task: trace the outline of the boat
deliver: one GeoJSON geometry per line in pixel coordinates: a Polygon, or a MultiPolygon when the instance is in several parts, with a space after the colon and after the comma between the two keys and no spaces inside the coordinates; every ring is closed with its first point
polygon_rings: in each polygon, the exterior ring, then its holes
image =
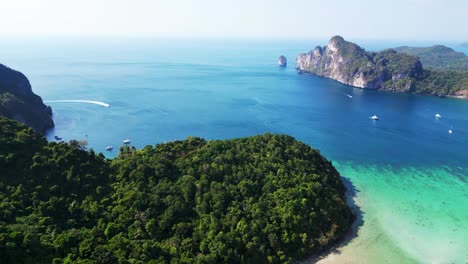
{"type": "Polygon", "coordinates": [[[374,115],[369,118],[372,120],[379,120],[378,116],[376,115],[374,115]]]}
{"type": "Polygon", "coordinates": [[[112,146],[108,146],[107,145],[106,150],[109,151],[113,150],[113,147],[112,146]]]}
{"type": "Polygon", "coordinates": [[[55,140],[63,140],[63,138],[56,136],[54,136],[55,140]]]}
{"type": "Polygon", "coordinates": [[[454,133],[453,132],[452,129],[449,129],[448,132],[450,134],[454,133]]]}
{"type": "Polygon", "coordinates": [[[122,141],[124,142],[122,143],[126,144],[130,144],[131,141],[128,139],[126,139],[122,141]]]}
{"type": "Polygon", "coordinates": [[[304,73],[303,72],[301,69],[297,69],[297,73],[300,74],[304,73]]]}
{"type": "Polygon", "coordinates": [[[436,115],[435,113],[435,116],[437,119],[443,117],[441,115],[437,113],[436,115]]]}

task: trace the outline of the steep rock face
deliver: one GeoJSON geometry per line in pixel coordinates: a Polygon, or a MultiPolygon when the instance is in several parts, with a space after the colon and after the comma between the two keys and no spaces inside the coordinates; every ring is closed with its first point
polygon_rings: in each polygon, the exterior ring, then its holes
{"type": "Polygon", "coordinates": [[[281,55],[278,59],[278,65],[282,67],[286,67],[287,65],[287,58],[285,56],[281,55]]]}
{"type": "Polygon", "coordinates": [[[456,96],[464,98],[468,98],[468,89],[466,90],[460,90],[455,93],[455,97],[456,96]]]}
{"type": "Polygon", "coordinates": [[[414,82],[416,78],[422,74],[422,67],[417,57],[404,54],[397,53],[393,50],[387,50],[376,53],[372,52],[367,52],[356,44],[345,41],[341,36],[335,36],[330,39],[327,46],[323,47],[318,46],[313,50],[307,53],[301,54],[297,57],[296,64],[296,68],[302,71],[312,73],[319,76],[330,78],[345,84],[361,88],[388,90],[399,92],[411,92],[414,88],[414,82]]]}
{"type": "Polygon", "coordinates": [[[52,128],[54,125],[52,118],[52,112],[51,108],[45,105],[40,97],[32,92],[31,86],[26,76],[20,72],[14,70],[0,64],[0,115],[9,118],[19,121],[31,127],[36,131],[40,133],[45,133],[46,130],[52,128]]]}

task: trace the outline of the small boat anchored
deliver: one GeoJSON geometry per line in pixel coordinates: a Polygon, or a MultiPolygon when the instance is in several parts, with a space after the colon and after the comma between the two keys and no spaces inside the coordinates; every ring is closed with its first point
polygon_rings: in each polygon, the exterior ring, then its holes
{"type": "Polygon", "coordinates": [[[452,134],[453,132],[452,128],[451,130],[450,128],[448,131],[449,134],[452,134]]]}
{"type": "Polygon", "coordinates": [[[122,143],[126,144],[130,144],[132,142],[128,139],[126,139],[122,141],[124,142],[122,143]]]}
{"type": "Polygon", "coordinates": [[[372,119],[370,120],[379,120],[379,117],[376,115],[374,115],[368,118],[372,119]]]}
{"type": "Polygon", "coordinates": [[[436,113],[435,116],[436,119],[438,119],[442,117],[440,114],[436,113]]]}
{"type": "Polygon", "coordinates": [[[63,140],[63,138],[56,136],[54,136],[55,141],[56,140],[60,140],[59,141],[63,140]]]}
{"type": "Polygon", "coordinates": [[[106,150],[109,151],[113,150],[113,147],[112,146],[108,146],[107,145],[106,150]]]}

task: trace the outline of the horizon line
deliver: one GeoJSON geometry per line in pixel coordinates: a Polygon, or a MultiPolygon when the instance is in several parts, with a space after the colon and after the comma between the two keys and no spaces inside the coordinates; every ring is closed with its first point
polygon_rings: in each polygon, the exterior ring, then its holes
{"type": "Polygon", "coordinates": [[[291,36],[287,37],[277,36],[252,36],[248,35],[224,36],[194,35],[188,35],[170,34],[166,35],[146,34],[67,34],[57,33],[49,34],[30,33],[32,34],[22,33],[0,33],[0,39],[5,38],[29,38],[33,39],[50,38],[65,38],[106,39],[144,39],[189,40],[217,40],[221,41],[226,40],[265,40],[288,41],[327,41],[332,37],[337,35],[342,36],[345,40],[356,41],[392,41],[415,42],[441,42],[458,43],[460,44],[468,42],[468,39],[442,38],[437,38],[433,37],[429,38],[416,38],[394,37],[361,37],[347,36],[343,34],[331,34],[328,36],[313,36],[309,37],[299,36],[291,36]]]}

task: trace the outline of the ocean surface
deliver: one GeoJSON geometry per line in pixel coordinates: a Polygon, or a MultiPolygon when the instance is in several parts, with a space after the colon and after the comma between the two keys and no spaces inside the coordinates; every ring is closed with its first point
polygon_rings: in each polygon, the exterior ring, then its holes
{"type": "MultiPolygon", "coordinates": [[[[224,139],[248,136],[267,132],[289,134],[321,151],[354,187],[356,194],[355,199],[362,213],[356,237],[344,245],[327,261],[343,263],[468,263],[468,100],[446,99],[429,96],[393,94],[351,88],[333,81],[306,74],[298,75],[294,69],[295,56],[327,41],[224,40],[98,39],[25,39],[0,39],[0,62],[24,73],[30,80],[34,91],[53,108],[56,127],[46,136],[52,141],[54,136],[88,141],[89,147],[110,157],[115,157],[124,139],[130,139],[132,145],[138,148],[163,142],[195,136],[211,139],[224,139]],[[288,58],[288,68],[277,67],[277,59],[282,53],[288,58]],[[368,118],[375,114],[381,119],[375,122],[368,118]],[[108,145],[115,146],[112,152],[104,151],[108,145]],[[436,113],[443,116],[439,119],[434,118],[436,113]]],[[[434,43],[384,42],[358,41],[368,49],[375,50],[400,45],[429,45],[434,43]]],[[[454,48],[467,52],[454,44],[454,48]]]]}

